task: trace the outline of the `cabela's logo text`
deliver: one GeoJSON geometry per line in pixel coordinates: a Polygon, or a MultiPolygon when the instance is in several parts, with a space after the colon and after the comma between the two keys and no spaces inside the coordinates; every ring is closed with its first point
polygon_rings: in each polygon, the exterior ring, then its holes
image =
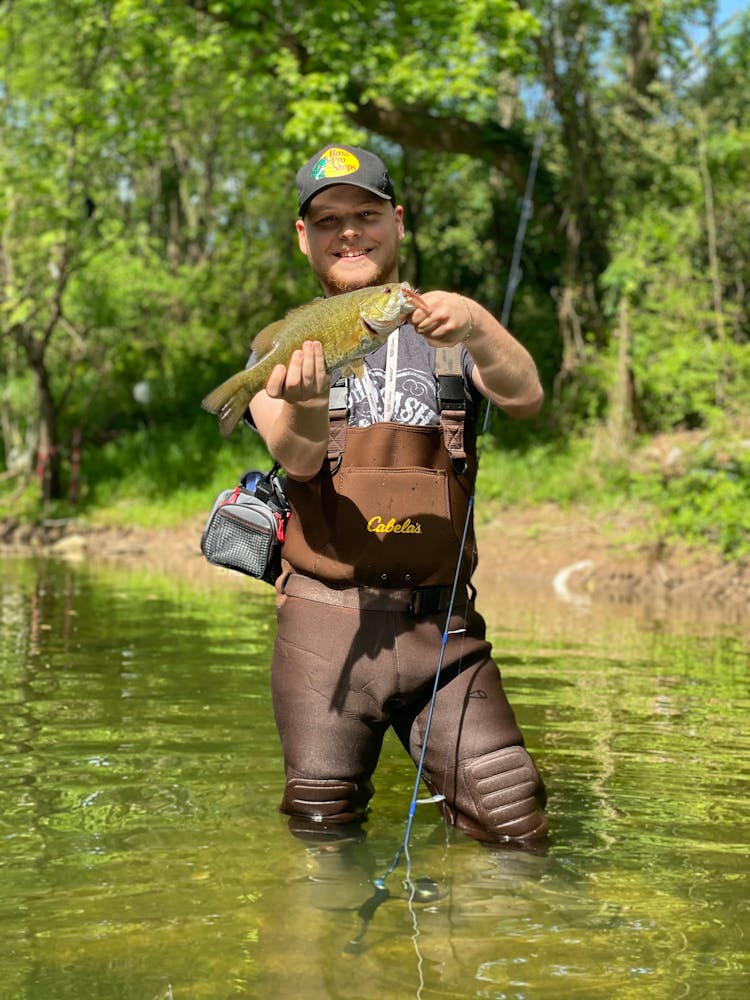
{"type": "Polygon", "coordinates": [[[368,521],[367,528],[368,532],[383,534],[421,534],[421,524],[417,522],[412,522],[409,517],[399,522],[392,518],[385,523],[379,515],[375,515],[368,521]]]}

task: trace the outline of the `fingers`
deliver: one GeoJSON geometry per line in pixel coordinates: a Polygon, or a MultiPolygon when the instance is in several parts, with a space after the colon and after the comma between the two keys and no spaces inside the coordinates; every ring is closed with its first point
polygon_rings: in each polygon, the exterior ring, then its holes
{"type": "Polygon", "coordinates": [[[425,305],[418,306],[411,315],[411,320],[417,332],[421,335],[433,346],[449,346],[465,341],[471,330],[471,315],[465,300],[460,295],[448,292],[436,291],[424,293],[423,298],[425,305]]]}
{"type": "Polygon", "coordinates": [[[300,349],[294,351],[287,366],[277,365],[273,370],[266,386],[266,393],[273,398],[282,399],[290,403],[302,402],[328,394],[330,386],[330,381],[325,368],[325,359],[322,346],[319,341],[305,341],[300,349]]]}

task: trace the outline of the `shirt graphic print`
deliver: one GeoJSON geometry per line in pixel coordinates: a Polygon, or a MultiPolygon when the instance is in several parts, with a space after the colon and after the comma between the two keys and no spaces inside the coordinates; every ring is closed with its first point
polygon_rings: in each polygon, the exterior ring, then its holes
{"type": "MultiPolygon", "coordinates": [[[[392,421],[414,426],[434,426],[440,423],[437,396],[437,383],[434,370],[435,353],[407,322],[399,329],[398,359],[392,421]]],[[[384,420],[387,342],[365,358],[363,377],[350,376],[347,380],[349,417],[348,426],[365,427],[384,420]]],[[[462,354],[464,375],[468,382],[473,363],[465,350],[462,354]]]]}

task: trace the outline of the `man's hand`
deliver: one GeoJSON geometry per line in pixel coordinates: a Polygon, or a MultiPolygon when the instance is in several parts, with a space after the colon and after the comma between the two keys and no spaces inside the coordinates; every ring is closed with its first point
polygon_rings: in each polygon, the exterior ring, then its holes
{"type": "Polygon", "coordinates": [[[422,297],[428,307],[417,306],[411,318],[416,331],[432,346],[438,348],[464,343],[474,362],[471,372],[472,381],[477,390],[512,417],[521,418],[535,416],[542,406],[544,394],[534,362],[526,349],[480,304],[459,294],[443,291],[425,292],[422,297]]]}
{"type": "Polygon", "coordinates": [[[410,318],[416,330],[432,347],[447,347],[466,341],[473,331],[474,321],[469,302],[459,294],[443,291],[431,291],[420,295],[429,308],[417,306],[410,318]]]}
{"type": "Polygon", "coordinates": [[[328,395],[330,388],[330,378],[325,369],[325,362],[322,344],[318,341],[305,341],[300,349],[296,350],[292,355],[287,366],[279,364],[272,371],[265,389],[268,396],[274,399],[280,399],[289,404],[302,403],[328,395]]]}
{"type": "Polygon", "coordinates": [[[254,422],[274,458],[283,466],[288,475],[301,481],[312,478],[319,470],[326,454],[329,434],[329,419],[328,414],[330,379],[326,372],[322,344],[318,341],[305,341],[300,349],[294,352],[287,365],[275,365],[265,388],[251,400],[250,407],[254,422]]]}

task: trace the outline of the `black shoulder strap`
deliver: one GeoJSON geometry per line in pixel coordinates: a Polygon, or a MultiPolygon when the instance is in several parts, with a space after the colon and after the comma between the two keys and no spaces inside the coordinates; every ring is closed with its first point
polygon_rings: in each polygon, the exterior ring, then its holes
{"type": "Polygon", "coordinates": [[[438,384],[438,405],[444,442],[451,458],[454,469],[458,475],[465,473],[467,468],[464,436],[466,415],[466,395],[461,364],[461,349],[459,344],[454,347],[436,348],[435,368],[438,384]]]}

